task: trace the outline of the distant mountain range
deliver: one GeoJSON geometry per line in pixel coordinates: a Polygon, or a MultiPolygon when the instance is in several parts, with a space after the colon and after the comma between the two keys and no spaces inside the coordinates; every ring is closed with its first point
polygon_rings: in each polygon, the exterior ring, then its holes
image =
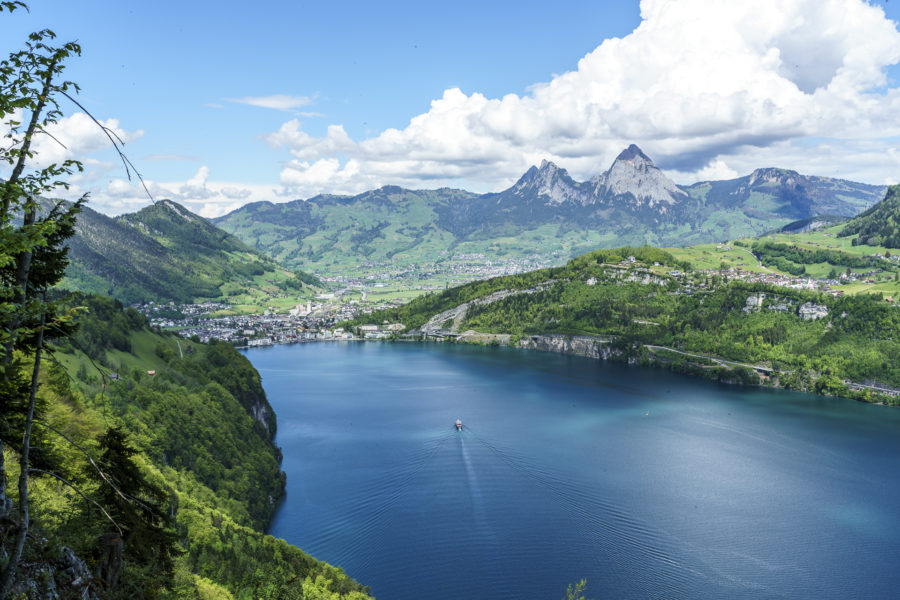
{"type": "Polygon", "coordinates": [[[290,281],[298,288],[303,282],[317,284],[318,280],[305,274],[295,274],[175,202],[163,199],[135,213],[112,218],[86,207],[78,217],[75,236],[69,241],[70,261],[62,287],[112,296],[127,303],[146,300],[188,302],[198,299],[218,298],[233,293],[241,293],[249,287],[259,287],[272,280],[290,281]]]}
{"type": "Polygon", "coordinates": [[[795,171],[773,168],[758,169],[744,177],[679,186],[667,177],[638,146],[631,145],[618,156],[609,169],[585,182],[576,182],[565,170],[548,161],[528,170],[513,186],[499,193],[479,194],[454,189],[412,190],[389,186],[354,196],[323,195],[279,204],[268,202],[250,203],[212,222],[287,266],[320,272],[345,272],[365,263],[418,264],[451,259],[476,253],[490,259],[556,254],[563,259],[597,248],[633,245],[679,246],[763,234],[795,221],[821,215],[852,217],[881,200],[887,188],[831,178],[801,175],[795,171]]]}

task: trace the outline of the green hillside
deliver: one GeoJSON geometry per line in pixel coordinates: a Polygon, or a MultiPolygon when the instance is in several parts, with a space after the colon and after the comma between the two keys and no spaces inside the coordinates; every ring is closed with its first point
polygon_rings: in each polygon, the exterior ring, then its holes
{"type": "Polygon", "coordinates": [[[857,236],[855,243],[861,243],[874,246],[883,246],[889,248],[900,248],[900,186],[891,186],[888,191],[883,201],[870,208],[848,223],[841,232],[840,236],[857,236]]]}
{"type": "MultiPolygon", "coordinates": [[[[77,296],[68,303],[86,307],[73,338],[56,340],[55,360],[43,374],[40,443],[43,455],[50,456],[56,470],[75,482],[86,498],[108,498],[109,491],[74,443],[96,458],[105,457],[102,440],[115,427],[136,452],[132,459],[147,487],[136,495],[144,505],[159,506],[163,511],[155,526],[141,525],[142,519],[119,507],[114,493],[105,507],[122,523],[126,523],[123,570],[118,587],[103,598],[286,598],[366,599],[365,589],[334,567],[318,561],[293,546],[264,534],[283,494],[284,477],[279,468],[280,451],[273,443],[275,420],[261,387],[259,375],[242,355],[224,343],[206,345],[151,331],[138,313],[102,296],[77,296]],[[171,543],[171,566],[160,549],[171,543]]],[[[22,564],[43,563],[64,545],[70,547],[94,569],[101,556],[96,540],[112,527],[95,506],[55,479],[35,476],[31,487],[32,517],[42,542],[29,544],[22,564]]],[[[116,467],[101,462],[101,466],[115,476],[116,467]]],[[[16,463],[13,452],[8,451],[7,467],[16,463]]],[[[134,486],[118,475],[120,486],[134,486]]]]}
{"type": "Polygon", "coordinates": [[[319,196],[309,202],[274,204],[266,202],[249,204],[223,218],[213,220],[218,226],[287,266],[325,272],[349,272],[371,263],[391,263],[399,265],[419,265],[437,260],[441,252],[458,243],[454,235],[437,225],[440,207],[457,202],[464,202],[476,195],[467,192],[449,189],[412,191],[394,187],[385,187],[354,198],[331,196],[319,196]]]}
{"type": "Polygon", "coordinates": [[[263,202],[249,204],[213,221],[218,226],[289,267],[333,275],[354,276],[404,270],[429,271],[438,266],[445,272],[465,274],[470,266],[491,261],[539,260],[541,264],[558,264],[592,249],[628,245],[683,246],[764,234],[798,220],[825,214],[851,217],[880,200],[885,188],[824,177],[805,176],[785,169],[761,169],[735,180],[703,182],[681,188],[681,196],[671,206],[642,204],[632,195],[594,195],[592,182],[577,183],[551,163],[527,172],[516,185],[502,192],[478,195],[460,189],[412,190],[388,186],[353,196],[320,196],[278,204],[263,202]],[[565,190],[558,198],[550,196],[556,188],[565,190]]]}
{"type": "MultiPolygon", "coordinates": [[[[600,250],[572,259],[565,266],[477,282],[421,297],[400,308],[376,312],[346,324],[351,327],[365,323],[402,322],[410,335],[562,349],[580,345],[582,353],[664,366],[722,380],[750,382],[896,403],[896,399],[864,386],[874,382],[900,387],[900,309],[880,294],[833,295],[745,280],[726,270],[701,270],[663,249],[627,248],[600,250]],[[552,342],[541,336],[587,336],[588,342],[552,342]],[[864,384],[860,387],[846,384],[844,380],[864,384]]],[[[884,265],[895,279],[900,267],[884,265]]],[[[748,248],[738,248],[755,262],[748,248]]]]}
{"type": "Polygon", "coordinates": [[[254,295],[274,294],[286,290],[297,292],[305,286],[320,284],[316,278],[301,272],[293,273],[173,201],[162,200],[135,213],[112,219],[86,207],[78,217],[75,235],[69,242],[71,260],[62,286],[69,289],[108,295],[128,303],[147,301],[186,303],[201,299],[227,298],[245,303],[254,295]]]}

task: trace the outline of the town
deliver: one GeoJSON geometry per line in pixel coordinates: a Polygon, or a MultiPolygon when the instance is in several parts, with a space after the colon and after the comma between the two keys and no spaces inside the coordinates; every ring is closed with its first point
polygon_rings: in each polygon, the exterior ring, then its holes
{"type": "MultiPolygon", "coordinates": [[[[261,314],[226,315],[233,307],[221,301],[210,301],[198,304],[184,304],[144,302],[133,306],[146,316],[153,327],[177,332],[184,337],[196,337],[199,341],[220,340],[242,347],[251,347],[333,340],[384,339],[395,337],[405,329],[402,323],[372,323],[346,330],[335,325],[381,309],[400,306],[400,300],[368,301],[366,295],[375,293],[386,285],[378,281],[389,274],[350,279],[337,277],[327,279],[338,291],[322,293],[287,310],[270,307],[261,314]]],[[[815,290],[835,296],[843,295],[842,285],[855,282],[875,283],[875,279],[882,271],[877,269],[864,273],[842,273],[836,278],[816,278],[771,272],[754,272],[735,267],[719,269],[700,269],[687,273],[675,269],[667,270],[657,263],[652,268],[636,266],[634,257],[629,257],[616,265],[607,265],[619,281],[663,285],[672,280],[680,285],[671,293],[682,294],[701,293],[732,280],[761,283],[788,288],[815,290]]],[[[511,274],[530,270],[534,265],[510,262],[466,272],[465,280],[511,274]]],[[[444,289],[440,287],[417,285],[412,291],[422,294],[444,289]]],[[[596,280],[587,280],[588,285],[597,284],[596,280]]]]}

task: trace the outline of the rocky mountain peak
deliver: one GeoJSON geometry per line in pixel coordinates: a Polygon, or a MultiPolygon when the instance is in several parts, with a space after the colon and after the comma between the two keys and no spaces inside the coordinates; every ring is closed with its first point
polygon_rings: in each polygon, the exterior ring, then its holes
{"type": "Polygon", "coordinates": [[[595,196],[604,197],[631,196],[636,207],[646,206],[664,212],[671,206],[686,198],[687,194],[668,178],[638,146],[632,144],[621,152],[606,173],[591,180],[595,196]]]}
{"type": "Polygon", "coordinates": [[[532,166],[511,189],[514,194],[522,196],[535,195],[547,198],[547,204],[559,204],[569,201],[582,201],[581,195],[578,184],[570,177],[566,169],[562,169],[552,162],[544,159],[539,167],[532,166]]]}
{"type": "Polygon", "coordinates": [[[621,152],[616,159],[616,161],[624,161],[631,162],[640,161],[653,164],[652,160],[635,144],[630,144],[629,147],[621,152]]]}
{"type": "Polygon", "coordinates": [[[804,177],[796,171],[792,170],[770,167],[768,168],[760,168],[756,169],[751,173],[748,185],[771,183],[791,186],[795,185],[804,177]]]}

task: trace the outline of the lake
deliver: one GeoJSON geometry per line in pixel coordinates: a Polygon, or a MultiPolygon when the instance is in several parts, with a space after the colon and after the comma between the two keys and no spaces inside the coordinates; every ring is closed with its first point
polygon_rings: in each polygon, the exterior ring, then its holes
{"type": "Polygon", "coordinates": [[[245,353],[261,374],[268,397],[278,416],[277,442],[283,449],[288,493],[269,531],[323,560],[342,567],[381,600],[444,599],[560,599],[568,583],[586,579],[588,598],[891,598],[900,584],[900,441],[900,409],[781,391],[727,386],[657,370],[539,352],[445,344],[332,343],[253,348],[245,353]],[[452,425],[459,417],[465,425],[460,433],[452,425]]]}

